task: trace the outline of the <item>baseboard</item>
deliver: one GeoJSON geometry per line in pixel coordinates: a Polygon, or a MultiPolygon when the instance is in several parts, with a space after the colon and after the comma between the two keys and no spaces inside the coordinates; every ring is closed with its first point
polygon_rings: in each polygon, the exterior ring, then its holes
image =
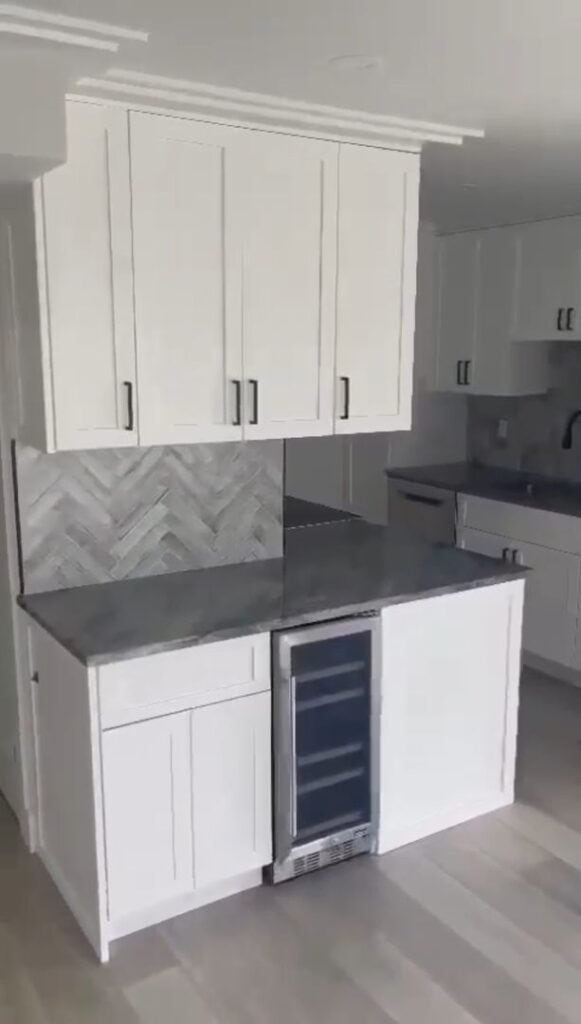
{"type": "Polygon", "coordinates": [[[494,793],[463,804],[454,806],[431,816],[412,822],[408,822],[382,829],[380,824],[377,849],[377,854],[382,854],[409,844],[437,833],[464,823],[472,819],[499,809],[513,803],[514,797],[513,793],[498,791],[494,793]]]}
{"type": "Polygon", "coordinates": [[[66,879],[58,865],[54,862],[46,848],[40,845],[38,851],[38,855],[48,873],[86,938],[102,963],[108,962],[109,958],[108,943],[101,938],[99,924],[93,920],[79,899],[76,892],[66,879]]]}
{"type": "Polygon", "coordinates": [[[581,671],[569,667],[557,662],[546,659],[523,650],[523,665],[541,673],[571,684],[576,686],[581,687],[581,671]]]}
{"type": "Polygon", "coordinates": [[[108,936],[110,941],[170,919],[198,908],[255,887],[262,885],[262,869],[258,868],[213,885],[196,892],[190,892],[147,909],[110,922],[108,930],[108,936]]]}

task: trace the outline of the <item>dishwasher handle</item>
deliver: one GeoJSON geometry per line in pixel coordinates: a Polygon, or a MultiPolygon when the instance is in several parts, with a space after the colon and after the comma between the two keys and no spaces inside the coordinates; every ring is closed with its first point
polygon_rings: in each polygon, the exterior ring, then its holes
{"type": "Polygon", "coordinates": [[[434,507],[441,507],[444,503],[443,499],[411,492],[407,491],[400,491],[399,493],[405,500],[434,507]]]}

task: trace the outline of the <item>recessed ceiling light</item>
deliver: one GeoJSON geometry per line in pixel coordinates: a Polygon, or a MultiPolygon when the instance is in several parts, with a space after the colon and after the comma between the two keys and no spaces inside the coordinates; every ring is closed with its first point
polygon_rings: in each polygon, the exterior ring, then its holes
{"type": "Polygon", "coordinates": [[[377,56],[362,54],[344,54],[331,57],[328,62],[332,67],[344,71],[367,72],[380,72],[383,68],[383,59],[377,56]]]}

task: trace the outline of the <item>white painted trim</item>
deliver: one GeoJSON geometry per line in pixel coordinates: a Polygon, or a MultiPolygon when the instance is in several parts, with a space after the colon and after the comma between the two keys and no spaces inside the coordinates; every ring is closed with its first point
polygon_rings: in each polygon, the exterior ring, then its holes
{"type": "Polygon", "coordinates": [[[131,108],[135,102],[152,102],[155,108],[167,111],[168,105],[172,106],[172,112],[182,116],[245,127],[252,127],[314,137],[355,142],[385,148],[399,148],[416,151],[427,141],[459,145],[465,137],[483,138],[483,130],[434,123],[335,107],[229,88],[218,87],[196,82],[111,68],[101,77],[82,77],[77,84],[80,89],[90,89],[90,96],[74,95],[76,99],[114,96],[131,108]]]}
{"type": "Polygon", "coordinates": [[[80,903],[74,890],[69,884],[45,847],[41,845],[38,851],[39,857],[63,899],[73,915],[82,931],[99,958],[101,963],[107,963],[109,959],[109,948],[107,940],[101,940],[98,925],[95,929],[95,922],[80,903]]]}
{"type": "Polygon", "coordinates": [[[498,791],[473,801],[455,806],[437,814],[414,822],[392,827],[384,831],[380,837],[381,843],[377,850],[377,854],[382,854],[466,822],[472,819],[512,804],[514,799],[513,792],[498,791]]]}
{"type": "Polygon", "coordinates": [[[122,42],[147,42],[149,37],[147,32],[80,17],[73,17],[60,13],[53,13],[10,3],[0,3],[0,34],[22,36],[45,42],[117,53],[122,42]]]}
{"type": "Polygon", "coordinates": [[[111,922],[109,926],[109,940],[111,941],[190,911],[258,886],[262,885],[262,869],[254,869],[198,891],[193,891],[158,905],[111,922]]]}

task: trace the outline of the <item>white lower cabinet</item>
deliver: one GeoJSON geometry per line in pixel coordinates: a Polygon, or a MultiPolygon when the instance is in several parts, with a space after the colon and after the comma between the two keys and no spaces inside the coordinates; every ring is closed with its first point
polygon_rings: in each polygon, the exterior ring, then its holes
{"type": "Polygon", "coordinates": [[[191,890],[193,885],[192,858],[190,734],[190,712],[184,712],[107,731],[103,734],[102,751],[108,897],[109,918],[117,919],[191,890]]]}
{"type": "Polygon", "coordinates": [[[200,708],[192,713],[192,729],[194,877],[196,887],[203,887],[264,865],[272,860],[270,736],[270,693],[261,694],[200,708]]]}
{"type": "Polygon", "coordinates": [[[461,535],[461,546],[469,550],[499,558],[506,552],[510,558],[528,567],[531,571],[527,577],[523,630],[523,646],[525,651],[549,661],[571,666],[574,660],[577,625],[579,589],[581,582],[581,559],[565,552],[472,529],[464,529],[461,535]]]}
{"type": "Polygon", "coordinates": [[[263,693],[105,731],[103,735],[103,784],[109,915],[113,920],[153,907],[168,899],[224,881],[270,862],[271,858],[270,756],[270,693],[263,693]]]}
{"type": "Polygon", "coordinates": [[[382,615],[383,656],[380,731],[379,827],[378,850],[382,853],[510,802],[513,796],[520,656],[520,626],[522,613],[523,581],[519,581],[431,598],[386,609],[382,615]]]}
{"type": "Polygon", "coordinates": [[[34,687],[35,736],[39,802],[39,834],[38,851],[60,891],[102,961],[107,961],[111,940],[261,882],[261,868],[272,860],[270,637],[267,633],[139,658],[97,668],[84,666],[36,625],[31,630],[32,671],[39,680],[34,687]]]}
{"type": "Polygon", "coordinates": [[[581,532],[578,518],[514,504],[462,495],[459,499],[458,545],[468,550],[498,558],[505,557],[527,567],[523,632],[523,647],[526,656],[569,670],[581,667],[579,655],[579,610],[581,603],[581,532]]]}

